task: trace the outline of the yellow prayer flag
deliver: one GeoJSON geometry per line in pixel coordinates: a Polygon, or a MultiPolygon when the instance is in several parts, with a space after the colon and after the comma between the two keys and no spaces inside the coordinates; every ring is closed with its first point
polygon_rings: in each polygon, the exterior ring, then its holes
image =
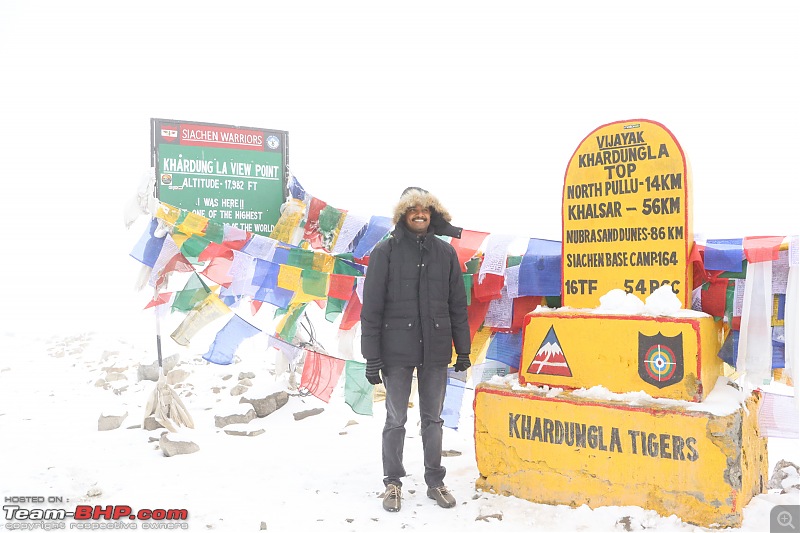
{"type": "Polygon", "coordinates": [[[295,231],[299,226],[305,213],[306,205],[299,200],[293,198],[288,202],[283,205],[283,211],[279,219],[269,237],[276,240],[286,243],[291,244],[294,236],[295,231]]]}
{"type": "Polygon", "coordinates": [[[336,259],[334,256],[325,253],[319,252],[315,252],[313,260],[313,269],[317,271],[328,273],[332,273],[333,271],[336,259]]]}
{"type": "Polygon", "coordinates": [[[180,215],[181,210],[174,206],[164,203],[160,203],[156,213],[156,218],[162,219],[170,225],[174,225],[180,215]]]}
{"type": "Polygon", "coordinates": [[[202,216],[192,212],[188,212],[186,217],[180,225],[176,227],[176,230],[189,236],[194,235],[205,235],[205,230],[209,221],[207,217],[202,216]]]}
{"type": "Polygon", "coordinates": [[[340,216],[336,228],[332,229],[329,250],[331,252],[334,250],[342,229],[346,218],[348,213],[344,212],[340,216]]]}
{"type": "Polygon", "coordinates": [[[492,328],[480,328],[476,333],[472,345],[472,353],[476,353],[477,356],[474,364],[480,364],[485,363],[486,357],[491,342],[492,328]]]}
{"type": "Polygon", "coordinates": [[[278,287],[293,291],[295,291],[290,303],[293,304],[307,302],[320,298],[306,293],[302,290],[302,268],[281,264],[278,275],[277,284],[278,287]]]}
{"type": "MultiPolygon", "coordinates": [[[[481,327],[475,334],[472,341],[470,358],[473,365],[476,365],[484,363],[486,358],[486,353],[490,344],[492,329],[487,327],[481,327]]],[[[454,364],[456,357],[455,351],[453,351],[452,362],[454,364]]]]}
{"type": "Polygon", "coordinates": [[[175,342],[183,346],[189,346],[191,338],[200,330],[218,318],[229,312],[230,308],[222,302],[220,298],[213,293],[211,293],[193,309],[188,313],[186,317],[170,336],[175,342]]]}
{"type": "Polygon", "coordinates": [[[184,243],[184,242],[190,238],[190,236],[182,233],[173,233],[172,238],[175,243],[178,247],[179,249],[184,243]]]}
{"type": "Polygon", "coordinates": [[[277,286],[288,290],[297,291],[301,290],[301,281],[302,269],[291,265],[280,264],[277,282],[277,286]]]}

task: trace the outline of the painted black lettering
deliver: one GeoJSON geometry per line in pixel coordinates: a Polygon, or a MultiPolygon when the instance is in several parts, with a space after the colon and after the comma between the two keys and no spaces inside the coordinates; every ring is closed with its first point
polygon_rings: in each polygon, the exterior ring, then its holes
{"type": "Polygon", "coordinates": [[[575,422],[569,422],[565,424],[565,444],[572,447],[575,443],[575,422]]]}
{"type": "Polygon", "coordinates": [[[530,439],[531,429],[531,415],[523,415],[521,419],[520,437],[524,439],[530,439]]]}
{"type": "Polygon", "coordinates": [[[653,433],[649,433],[647,436],[647,453],[652,457],[658,457],[658,444],[657,435],[653,433]]]}
{"type": "Polygon", "coordinates": [[[531,440],[537,440],[542,441],[542,434],[541,419],[538,417],[536,417],[533,430],[531,436],[531,440]]]}
{"type": "Polygon", "coordinates": [[[673,439],[672,448],[673,449],[672,458],[675,460],[680,460],[682,461],[686,459],[683,451],[684,445],[684,441],[682,437],[674,435],[672,441],[673,439]]]}
{"type": "Polygon", "coordinates": [[[633,430],[628,430],[628,433],[631,438],[632,452],[633,454],[637,454],[637,444],[636,440],[639,433],[639,431],[633,430]]]}
{"type": "Polygon", "coordinates": [[[671,436],[667,434],[660,434],[659,444],[660,450],[660,457],[666,459],[672,458],[669,451],[670,445],[669,441],[671,436]]]}
{"type": "Polygon", "coordinates": [[[585,448],[587,445],[587,429],[585,424],[576,424],[576,428],[575,445],[577,447],[581,447],[585,448]]]}
{"type": "Polygon", "coordinates": [[[553,437],[554,425],[552,420],[544,418],[544,435],[543,442],[553,443],[553,437]]]}
{"type": "Polygon", "coordinates": [[[610,451],[615,451],[621,453],[622,451],[620,438],[619,429],[615,427],[611,427],[611,434],[610,451]]]}
{"type": "Polygon", "coordinates": [[[520,435],[517,423],[521,415],[517,414],[509,413],[509,438],[520,438],[520,435]]]}
{"type": "Polygon", "coordinates": [[[559,420],[555,420],[555,429],[554,444],[562,444],[564,440],[564,424],[559,420]]]}
{"type": "Polygon", "coordinates": [[[699,453],[694,446],[696,444],[696,440],[694,437],[690,437],[685,440],[686,446],[688,450],[687,459],[692,462],[696,461],[699,457],[699,453]]]}

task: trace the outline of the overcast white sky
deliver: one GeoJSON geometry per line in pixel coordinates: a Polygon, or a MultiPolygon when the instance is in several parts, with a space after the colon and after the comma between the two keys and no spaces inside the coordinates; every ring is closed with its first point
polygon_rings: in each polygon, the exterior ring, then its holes
{"type": "Polygon", "coordinates": [[[387,214],[403,188],[414,184],[430,189],[447,205],[457,224],[473,230],[561,240],[560,194],[569,158],[585,136],[600,125],[638,117],[660,122],[677,137],[693,169],[695,231],[711,238],[798,234],[795,156],[799,143],[796,75],[800,57],[797,2],[572,2],[375,2],[147,1],[128,3],[3,0],[0,10],[0,145],[5,189],[0,216],[9,252],[4,254],[3,279],[19,317],[26,313],[20,306],[55,298],[80,308],[85,291],[129,292],[137,266],[127,255],[139,233],[124,230],[122,209],[149,167],[149,122],[152,117],[288,130],[291,169],[309,192],[336,207],[361,214],[387,214]],[[47,275],[34,286],[18,279],[47,275]]]}

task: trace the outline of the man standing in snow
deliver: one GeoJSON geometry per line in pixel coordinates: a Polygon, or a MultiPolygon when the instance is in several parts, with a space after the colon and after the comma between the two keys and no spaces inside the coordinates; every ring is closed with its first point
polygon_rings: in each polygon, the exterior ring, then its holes
{"type": "Polygon", "coordinates": [[[386,419],[382,434],[382,454],[385,491],[383,498],[383,509],[393,512],[400,511],[402,479],[406,474],[402,461],[408,408],[414,371],[417,376],[427,495],[444,508],[455,507],[456,501],[444,484],[446,469],[441,464],[443,427],[442,413],[447,381],[447,368],[452,358],[453,345],[457,354],[454,370],[464,372],[470,365],[470,338],[465,287],[456,251],[450,244],[436,237],[437,234],[460,238],[461,230],[450,225],[451,217],[436,197],[423,189],[409,186],[403,193],[394,211],[395,227],[389,238],[379,243],[370,254],[363,294],[362,323],[362,353],[366,361],[366,377],[373,386],[383,382],[386,390],[386,419]]]}

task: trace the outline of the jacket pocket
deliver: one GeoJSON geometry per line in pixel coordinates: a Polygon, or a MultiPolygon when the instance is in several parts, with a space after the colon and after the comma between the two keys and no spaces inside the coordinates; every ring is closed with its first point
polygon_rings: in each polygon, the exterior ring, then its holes
{"type": "Polygon", "coordinates": [[[416,318],[384,318],[382,329],[381,342],[383,355],[393,358],[399,356],[409,356],[417,353],[421,350],[420,337],[416,318]]]}
{"type": "Polygon", "coordinates": [[[452,351],[452,332],[450,318],[448,314],[443,316],[433,317],[432,322],[432,333],[431,346],[432,354],[437,355],[445,354],[448,358],[452,351]]]}

